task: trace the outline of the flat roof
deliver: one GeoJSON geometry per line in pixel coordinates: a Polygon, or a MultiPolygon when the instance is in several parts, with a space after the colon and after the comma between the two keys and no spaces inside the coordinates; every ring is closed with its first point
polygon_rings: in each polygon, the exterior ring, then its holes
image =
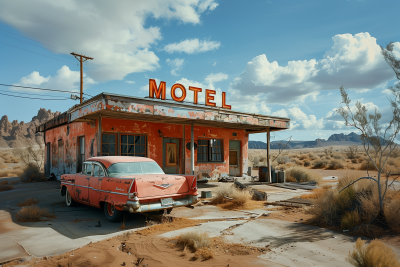
{"type": "Polygon", "coordinates": [[[136,120],[160,123],[165,123],[189,125],[193,122],[198,126],[205,126],[223,128],[243,129],[250,133],[265,132],[268,130],[275,131],[290,129],[290,119],[281,117],[241,112],[227,109],[196,104],[151,98],[136,97],[103,92],[87,100],[80,104],[75,105],[66,112],[60,115],[61,119],[57,117],[42,124],[37,127],[37,132],[42,132],[61,125],[73,122],[92,121],[98,119],[99,116],[113,118],[136,120]]]}

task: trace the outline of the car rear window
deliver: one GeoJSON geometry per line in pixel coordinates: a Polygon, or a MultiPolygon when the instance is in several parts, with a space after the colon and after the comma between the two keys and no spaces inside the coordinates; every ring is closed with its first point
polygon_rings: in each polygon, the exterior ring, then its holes
{"type": "Polygon", "coordinates": [[[156,162],[124,162],[122,163],[116,163],[112,165],[107,169],[109,178],[110,177],[117,177],[134,175],[141,174],[164,174],[163,170],[160,167],[156,162]]]}

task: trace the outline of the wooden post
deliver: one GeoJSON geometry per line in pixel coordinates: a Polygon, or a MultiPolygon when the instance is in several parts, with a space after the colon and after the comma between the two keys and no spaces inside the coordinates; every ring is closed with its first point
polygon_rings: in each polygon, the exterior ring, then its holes
{"type": "Polygon", "coordinates": [[[194,175],[194,121],[192,121],[191,124],[191,142],[190,147],[191,155],[190,172],[191,175],[194,175]]]}
{"type": "Polygon", "coordinates": [[[182,147],[182,174],[186,174],[185,166],[185,162],[186,156],[185,158],[186,152],[185,154],[186,148],[186,144],[185,129],[185,125],[182,125],[183,130],[182,147]]]}
{"type": "Polygon", "coordinates": [[[272,182],[271,169],[270,152],[270,128],[268,128],[267,133],[267,154],[268,170],[268,179],[267,177],[268,182],[272,182]]]}
{"type": "Polygon", "coordinates": [[[71,55],[73,55],[80,63],[80,103],[82,103],[83,99],[83,62],[84,62],[90,59],[90,60],[94,60],[93,59],[92,57],[88,57],[83,55],[72,52],[71,55]]]}

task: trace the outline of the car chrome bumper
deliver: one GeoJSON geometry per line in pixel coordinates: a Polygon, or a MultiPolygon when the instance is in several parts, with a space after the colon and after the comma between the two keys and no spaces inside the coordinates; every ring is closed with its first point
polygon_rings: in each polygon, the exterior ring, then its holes
{"type": "Polygon", "coordinates": [[[198,202],[198,196],[190,195],[186,196],[182,198],[174,199],[172,205],[165,206],[161,205],[161,200],[157,201],[144,203],[140,203],[140,200],[136,201],[128,200],[127,203],[128,208],[130,213],[138,213],[145,212],[154,211],[172,208],[177,207],[188,206],[194,204],[198,202]]]}

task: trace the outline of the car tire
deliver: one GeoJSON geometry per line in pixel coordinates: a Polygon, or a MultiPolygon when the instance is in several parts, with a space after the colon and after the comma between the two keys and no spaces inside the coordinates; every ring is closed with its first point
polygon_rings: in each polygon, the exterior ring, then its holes
{"type": "Polygon", "coordinates": [[[120,222],[123,214],[123,211],[121,211],[117,210],[113,204],[107,202],[105,203],[104,204],[104,209],[105,217],[106,217],[108,221],[113,222],[120,222]]]}
{"type": "Polygon", "coordinates": [[[70,207],[76,206],[77,202],[73,200],[71,195],[70,194],[68,188],[66,188],[65,197],[66,204],[69,208],[70,207]]]}

